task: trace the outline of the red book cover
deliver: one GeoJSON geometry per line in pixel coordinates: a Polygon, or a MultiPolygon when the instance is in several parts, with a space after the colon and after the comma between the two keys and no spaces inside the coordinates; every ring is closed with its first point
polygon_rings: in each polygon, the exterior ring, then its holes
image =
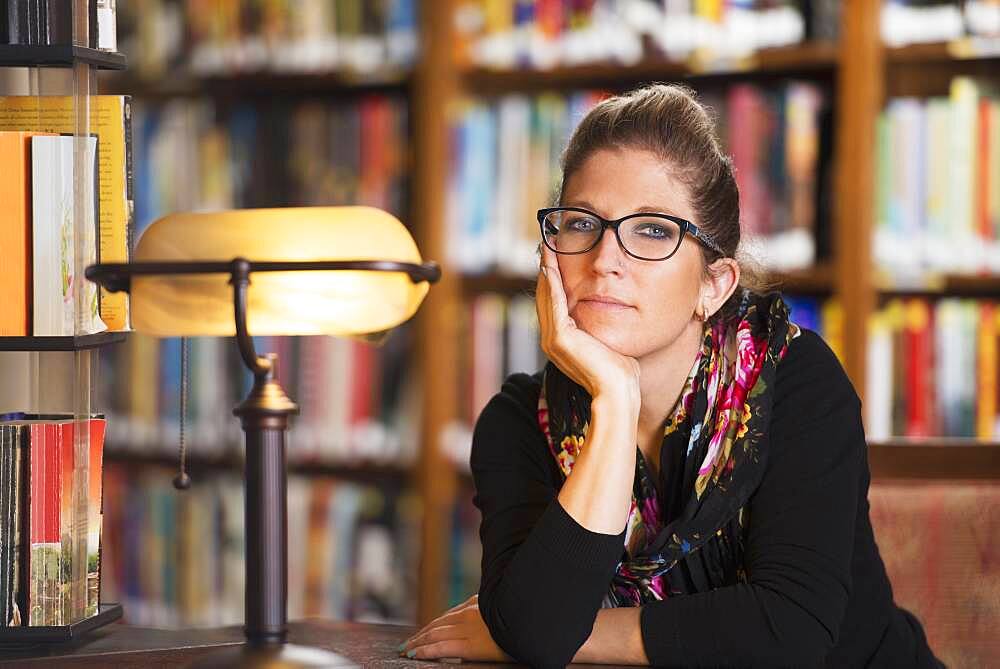
{"type": "Polygon", "coordinates": [[[361,145],[360,198],[361,204],[385,208],[388,190],[386,182],[387,171],[385,166],[388,116],[388,101],[380,97],[371,97],[362,101],[360,105],[361,145]]]}
{"type": "MultiPolygon", "coordinates": [[[[71,421],[57,424],[61,474],[60,479],[60,538],[62,563],[59,586],[59,601],[62,611],[60,624],[69,624],[83,617],[83,602],[85,598],[85,591],[81,589],[84,583],[79,552],[85,544],[86,528],[86,514],[84,491],[76,489],[75,482],[77,476],[76,467],[74,425],[71,421]]],[[[81,461],[80,476],[85,472],[81,461]]]]}
{"type": "Polygon", "coordinates": [[[350,401],[351,405],[349,423],[352,428],[359,425],[371,417],[372,409],[372,395],[373,349],[370,345],[357,341],[352,341],[352,372],[350,401]]]}
{"type": "Polygon", "coordinates": [[[30,538],[28,624],[32,626],[55,625],[61,624],[61,613],[59,591],[61,564],[60,522],[61,510],[61,483],[62,475],[59,425],[38,423],[30,425],[30,493],[29,510],[30,538]]]}
{"type": "Polygon", "coordinates": [[[933,361],[931,321],[929,305],[923,299],[911,299],[906,306],[905,341],[907,380],[906,392],[909,399],[907,403],[907,415],[906,436],[929,436],[931,432],[930,388],[932,381],[933,361]]]}
{"type": "Polygon", "coordinates": [[[766,198],[765,174],[759,169],[761,137],[766,134],[766,117],[763,110],[764,104],[760,92],[751,84],[737,84],[730,89],[728,101],[730,136],[730,147],[735,175],[740,195],[740,208],[744,231],[750,235],[760,235],[765,231],[766,223],[762,216],[766,198]]]}
{"type": "Polygon", "coordinates": [[[89,457],[87,506],[88,504],[87,531],[86,608],[85,615],[89,617],[97,613],[99,594],[100,551],[103,508],[102,482],[103,476],[103,451],[106,428],[106,421],[102,418],[94,418],[89,421],[90,438],[89,443],[89,457]]]}

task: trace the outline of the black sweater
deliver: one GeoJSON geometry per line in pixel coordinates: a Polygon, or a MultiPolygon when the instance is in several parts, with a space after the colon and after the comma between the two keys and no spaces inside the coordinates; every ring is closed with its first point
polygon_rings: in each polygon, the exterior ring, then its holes
{"type": "MultiPolygon", "coordinates": [[[[640,616],[642,640],[651,664],[659,666],[754,666],[907,667],[940,666],[929,650],[919,621],[893,603],[891,588],[871,528],[867,498],[869,476],[859,399],[837,359],[819,336],[805,329],[791,344],[777,371],[766,473],[751,499],[745,561],[749,582],[643,605],[640,616]]],[[[536,667],[565,667],[589,636],[608,585],[623,553],[624,536],[592,532],[577,523],[557,501],[562,478],[535,418],[542,375],[512,374],[484,409],[474,430],[471,464],[476,490],[474,502],[482,513],[481,536],[483,553],[479,608],[496,643],[512,657],[536,667]]],[[[661,472],[678,470],[669,466],[672,453],[661,453],[661,472]]],[[[664,481],[664,490],[676,489],[676,481],[664,481]]]]}

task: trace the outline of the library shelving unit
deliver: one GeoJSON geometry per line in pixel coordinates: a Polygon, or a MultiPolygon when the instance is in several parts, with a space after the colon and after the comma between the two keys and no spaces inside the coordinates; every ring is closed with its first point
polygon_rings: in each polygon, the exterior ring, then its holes
{"type": "MultiPolygon", "coordinates": [[[[426,623],[447,608],[454,508],[471,497],[469,477],[446,456],[442,435],[460,414],[464,389],[456,387],[463,336],[459,318],[473,298],[484,293],[519,294],[534,288],[533,280],[496,274],[464,277],[448,259],[447,200],[450,164],[449,133],[453,104],[464,96],[586,89],[623,90],[648,81],[681,81],[695,88],[747,80],[777,80],[790,77],[819,80],[832,87],[834,111],[833,152],[834,189],[830,219],[831,254],[812,268],[776,276],[785,291],[836,298],[844,310],[842,362],[860,395],[864,393],[869,319],[882,297],[901,288],[878,284],[873,266],[871,240],[874,219],[876,123],[888,94],[942,92],[951,76],[959,72],[996,77],[1000,60],[995,55],[981,57],[939,45],[890,49],[883,47],[879,33],[881,0],[843,3],[838,42],[811,43],[765,50],[749,58],[718,64],[644,60],[632,66],[586,65],[543,71],[496,71],[459,65],[455,45],[455,0],[419,2],[419,55],[412,70],[361,77],[335,73],[300,75],[252,74],[203,78],[187,76],[151,85],[139,80],[116,79],[110,87],[155,100],[203,96],[239,99],[281,95],[339,97],[372,91],[396,91],[407,98],[411,142],[407,220],[424,257],[441,262],[443,273],[416,317],[416,344],[410,368],[420,381],[422,399],[418,462],[399,479],[413,484],[422,502],[417,622],[426,623]]],[[[874,477],[882,479],[1000,478],[1000,449],[991,444],[943,439],[902,440],[870,445],[869,456],[874,477]]],[[[945,277],[922,289],[931,295],[997,296],[998,278],[945,277]]],[[[355,470],[332,468],[324,471],[332,476],[368,476],[355,470]]],[[[118,456],[139,463],[139,456],[118,456]]]]}
{"type": "MultiPolygon", "coordinates": [[[[73,298],[77,334],[65,336],[0,336],[0,413],[57,414],[85,422],[100,409],[96,402],[95,389],[99,348],[125,341],[124,332],[86,333],[79,315],[84,313],[86,296],[84,275],[85,259],[82,240],[88,225],[94,225],[94,215],[87,216],[85,207],[94,203],[84,196],[84,188],[93,188],[95,165],[87,161],[84,140],[92,134],[90,97],[97,92],[96,73],[99,69],[121,70],[127,65],[122,54],[75,45],[88,43],[86,2],[75,3],[74,45],[0,45],[0,94],[26,97],[63,96],[72,100],[67,123],[72,126],[71,136],[75,138],[72,166],[74,200],[68,210],[74,239],[73,298]]],[[[122,616],[122,606],[101,601],[96,614],[68,625],[0,627],[0,649],[75,639],[122,616]]],[[[78,429],[74,431],[74,448],[77,453],[89,453],[90,430],[78,429]]],[[[24,130],[35,130],[29,112],[24,130]]]]}

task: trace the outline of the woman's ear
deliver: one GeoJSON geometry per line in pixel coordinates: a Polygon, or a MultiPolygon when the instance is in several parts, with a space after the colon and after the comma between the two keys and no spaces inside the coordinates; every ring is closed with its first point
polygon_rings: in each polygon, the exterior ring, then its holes
{"type": "Polygon", "coordinates": [[[727,257],[718,259],[707,268],[707,277],[703,280],[700,299],[705,311],[704,315],[706,319],[712,316],[723,306],[739,285],[740,275],[740,268],[738,263],[735,259],[727,257]]]}

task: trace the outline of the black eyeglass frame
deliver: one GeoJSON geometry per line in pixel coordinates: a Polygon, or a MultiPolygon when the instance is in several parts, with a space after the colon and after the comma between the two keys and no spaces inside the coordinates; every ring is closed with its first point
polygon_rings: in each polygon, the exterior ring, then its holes
{"type": "Polygon", "coordinates": [[[628,255],[639,260],[654,261],[666,260],[676,254],[680,247],[685,234],[689,234],[708,248],[724,256],[727,255],[713,239],[688,220],[672,215],[655,212],[636,212],[614,220],[607,219],[589,210],[578,207],[549,207],[538,210],[536,216],[539,223],[542,240],[549,249],[556,253],[567,255],[576,255],[590,252],[599,244],[607,228],[612,228],[620,248],[628,255]],[[651,217],[668,220],[680,226],[681,233],[676,246],[670,254],[660,258],[648,258],[637,255],[628,250],[620,237],[619,228],[620,224],[627,220],[640,217],[645,218],[651,217]],[[602,229],[592,245],[584,250],[571,252],[558,250],[549,245],[545,233],[545,218],[550,214],[559,211],[571,211],[588,214],[602,223],[602,229]]]}

